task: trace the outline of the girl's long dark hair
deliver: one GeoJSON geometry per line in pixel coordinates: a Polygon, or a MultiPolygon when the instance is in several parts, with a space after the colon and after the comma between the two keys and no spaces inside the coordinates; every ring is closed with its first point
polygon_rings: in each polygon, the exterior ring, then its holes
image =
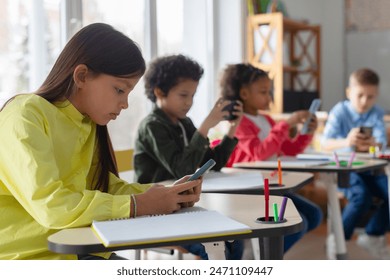
{"type": "MultiPolygon", "coordinates": [[[[84,64],[95,74],[105,74],[120,77],[139,77],[144,74],[146,66],[140,50],[136,44],[129,38],[109,25],[101,23],[94,23],[83,28],[71,38],[59,56],[46,79],[36,93],[38,95],[52,103],[56,101],[68,99],[71,94],[75,91],[75,86],[73,78],[73,72],[77,65],[84,64]]],[[[97,139],[97,149],[100,166],[94,176],[95,189],[107,192],[109,183],[109,171],[118,175],[115,157],[106,124],[105,126],[97,125],[96,133],[97,139]]]]}

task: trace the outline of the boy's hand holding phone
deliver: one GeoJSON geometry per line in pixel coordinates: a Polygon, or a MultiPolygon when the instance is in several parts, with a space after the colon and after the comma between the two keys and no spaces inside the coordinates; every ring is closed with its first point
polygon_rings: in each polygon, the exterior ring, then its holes
{"type": "Polygon", "coordinates": [[[221,99],[218,99],[214,106],[206,118],[202,123],[198,129],[199,133],[206,138],[208,133],[210,129],[229,116],[229,112],[227,111],[222,110],[231,103],[231,101],[220,98],[221,99]]]}
{"type": "Polygon", "coordinates": [[[363,126],[359,127],[359,133],[363,135],[364,137],[368,138],[372,137],[373,129],[372,127],[366,126],[363,126]]]}
{"type": "Polygon", "coordinates": [[[346,139],[347,142],[349,147],[353,147],[354,148],[356,152],[368,152],[370,146],[374,146],[376,145],[374,136],[373,138],[372,135],[372,130],[370,133],[370,129],[366,130],[365,129],[361,129],[361,127],[358,127],[351,129],[346,139]]]}

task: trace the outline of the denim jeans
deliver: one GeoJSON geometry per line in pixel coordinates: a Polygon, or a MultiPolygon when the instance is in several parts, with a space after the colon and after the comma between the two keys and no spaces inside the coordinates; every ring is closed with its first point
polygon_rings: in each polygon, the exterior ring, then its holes
{"type": "MultiPolygon", "coordinates": [[[[232,242],[225,242],[225,256],[227,260],[241,260],[243,255],[244,245],[243,240],[236,240],[232,242]]],[[[199,243],[195,243],[197,244],[182,245],[184,246],[181,246],[189,252],[200,257],[200,258],[204,260],[208,260],[208,256],[203,245],[199,243]]]]}
{"type": "Polygon", "coordinates": [[[348,202],[343,210],[342,215],[344,230],[346,240],[349,240],[352,236],[355,228],[360,219],[368,212],[372,203],[372,197],[378,197],[384,201],[372,216],[367,223],[365,230],[368,235],[380,236],[385,234],[389,226],[389,215],[388,192],[388,180],[386,174],[374,175],[369,171],[366,172],[358,173],[350,173],[350,187],[345,189],[339,189],[345,193],[348,202]]]}
{"type": "Polygon", "coordinates": [[[291,199],[302,218],[303,222],[303,230],[294,234],[286,236],[284,240],[284,252],[288,251],[298,240],[302,238],[304,234],[319,226],[323,218],[323,214],[321,208],[314,203],[307,199],[297,194],[290,194],[284,195],[291,199]]]}

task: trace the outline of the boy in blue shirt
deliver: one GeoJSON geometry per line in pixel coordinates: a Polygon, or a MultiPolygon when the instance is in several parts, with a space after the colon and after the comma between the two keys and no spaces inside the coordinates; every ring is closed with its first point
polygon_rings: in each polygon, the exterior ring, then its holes
{"type": "MultiPolygon", "coordinates": [[[[369,147],[374,146],[384,149],[387,143],[385,126],[383,118],[385,113],[376,103],[379,92],[379,77],[375,72],[369,69],[364,68],[351,73],[349,81],[349,86],[346,91],[347,100],[339,102],[330,112],[324,131],[322,142],[322,147],[327,151],[360,152],[369,152],[369,147]],[[366,134],[359,129],[363,127],[372,127],[372,135],[366,134]]],[[[388,184],[387,175],[383,171],[374,173],[370,171],[359,173],[350,173],[350,187],[342,190],[349,201],[343,210],[342,217],[346,241],[350,240],[358,222],[371,206],[373,197],[378,197],[384,201],[367,223],[364,234],[358,235],[357,244],[367,250],[375,257],[381,259],[390,259],[390,253],[386,245],[385,234],[389,226],[388,184]]],[[[330,235],[328,239],[328,255],[331,259],[335,257],[334,236],[330,235]]]]}

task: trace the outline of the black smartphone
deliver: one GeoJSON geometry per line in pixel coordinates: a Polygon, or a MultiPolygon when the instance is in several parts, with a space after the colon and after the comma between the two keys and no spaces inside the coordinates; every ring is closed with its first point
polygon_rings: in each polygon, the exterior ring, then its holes
{"type": "Polygon", "coordinates": [[[234,120],[239,118],[232,113],[237,111],[234,108],[234,106],[238,105],[237,101],[236,100],[232,100],[230,104],[226,105],[222,110],[223,111],[228,111],[229,113],[230,114],[223,119],[228,120],[234,120]]]}
{"type": "Polygon", "coordinates": [[[359,128],[359,132],[363,134],[368,137],[371,137],[373,132],[373,128],[371,127],[366,126],[362,126],[359,128]]]}
{"type": "Polygon", "coordinates": [[[188,180],[189,181],[195,180],[202,176],[202,175],[213,167],[216,163],[213,159],[210,159],[193,174],[188,180]]]}

